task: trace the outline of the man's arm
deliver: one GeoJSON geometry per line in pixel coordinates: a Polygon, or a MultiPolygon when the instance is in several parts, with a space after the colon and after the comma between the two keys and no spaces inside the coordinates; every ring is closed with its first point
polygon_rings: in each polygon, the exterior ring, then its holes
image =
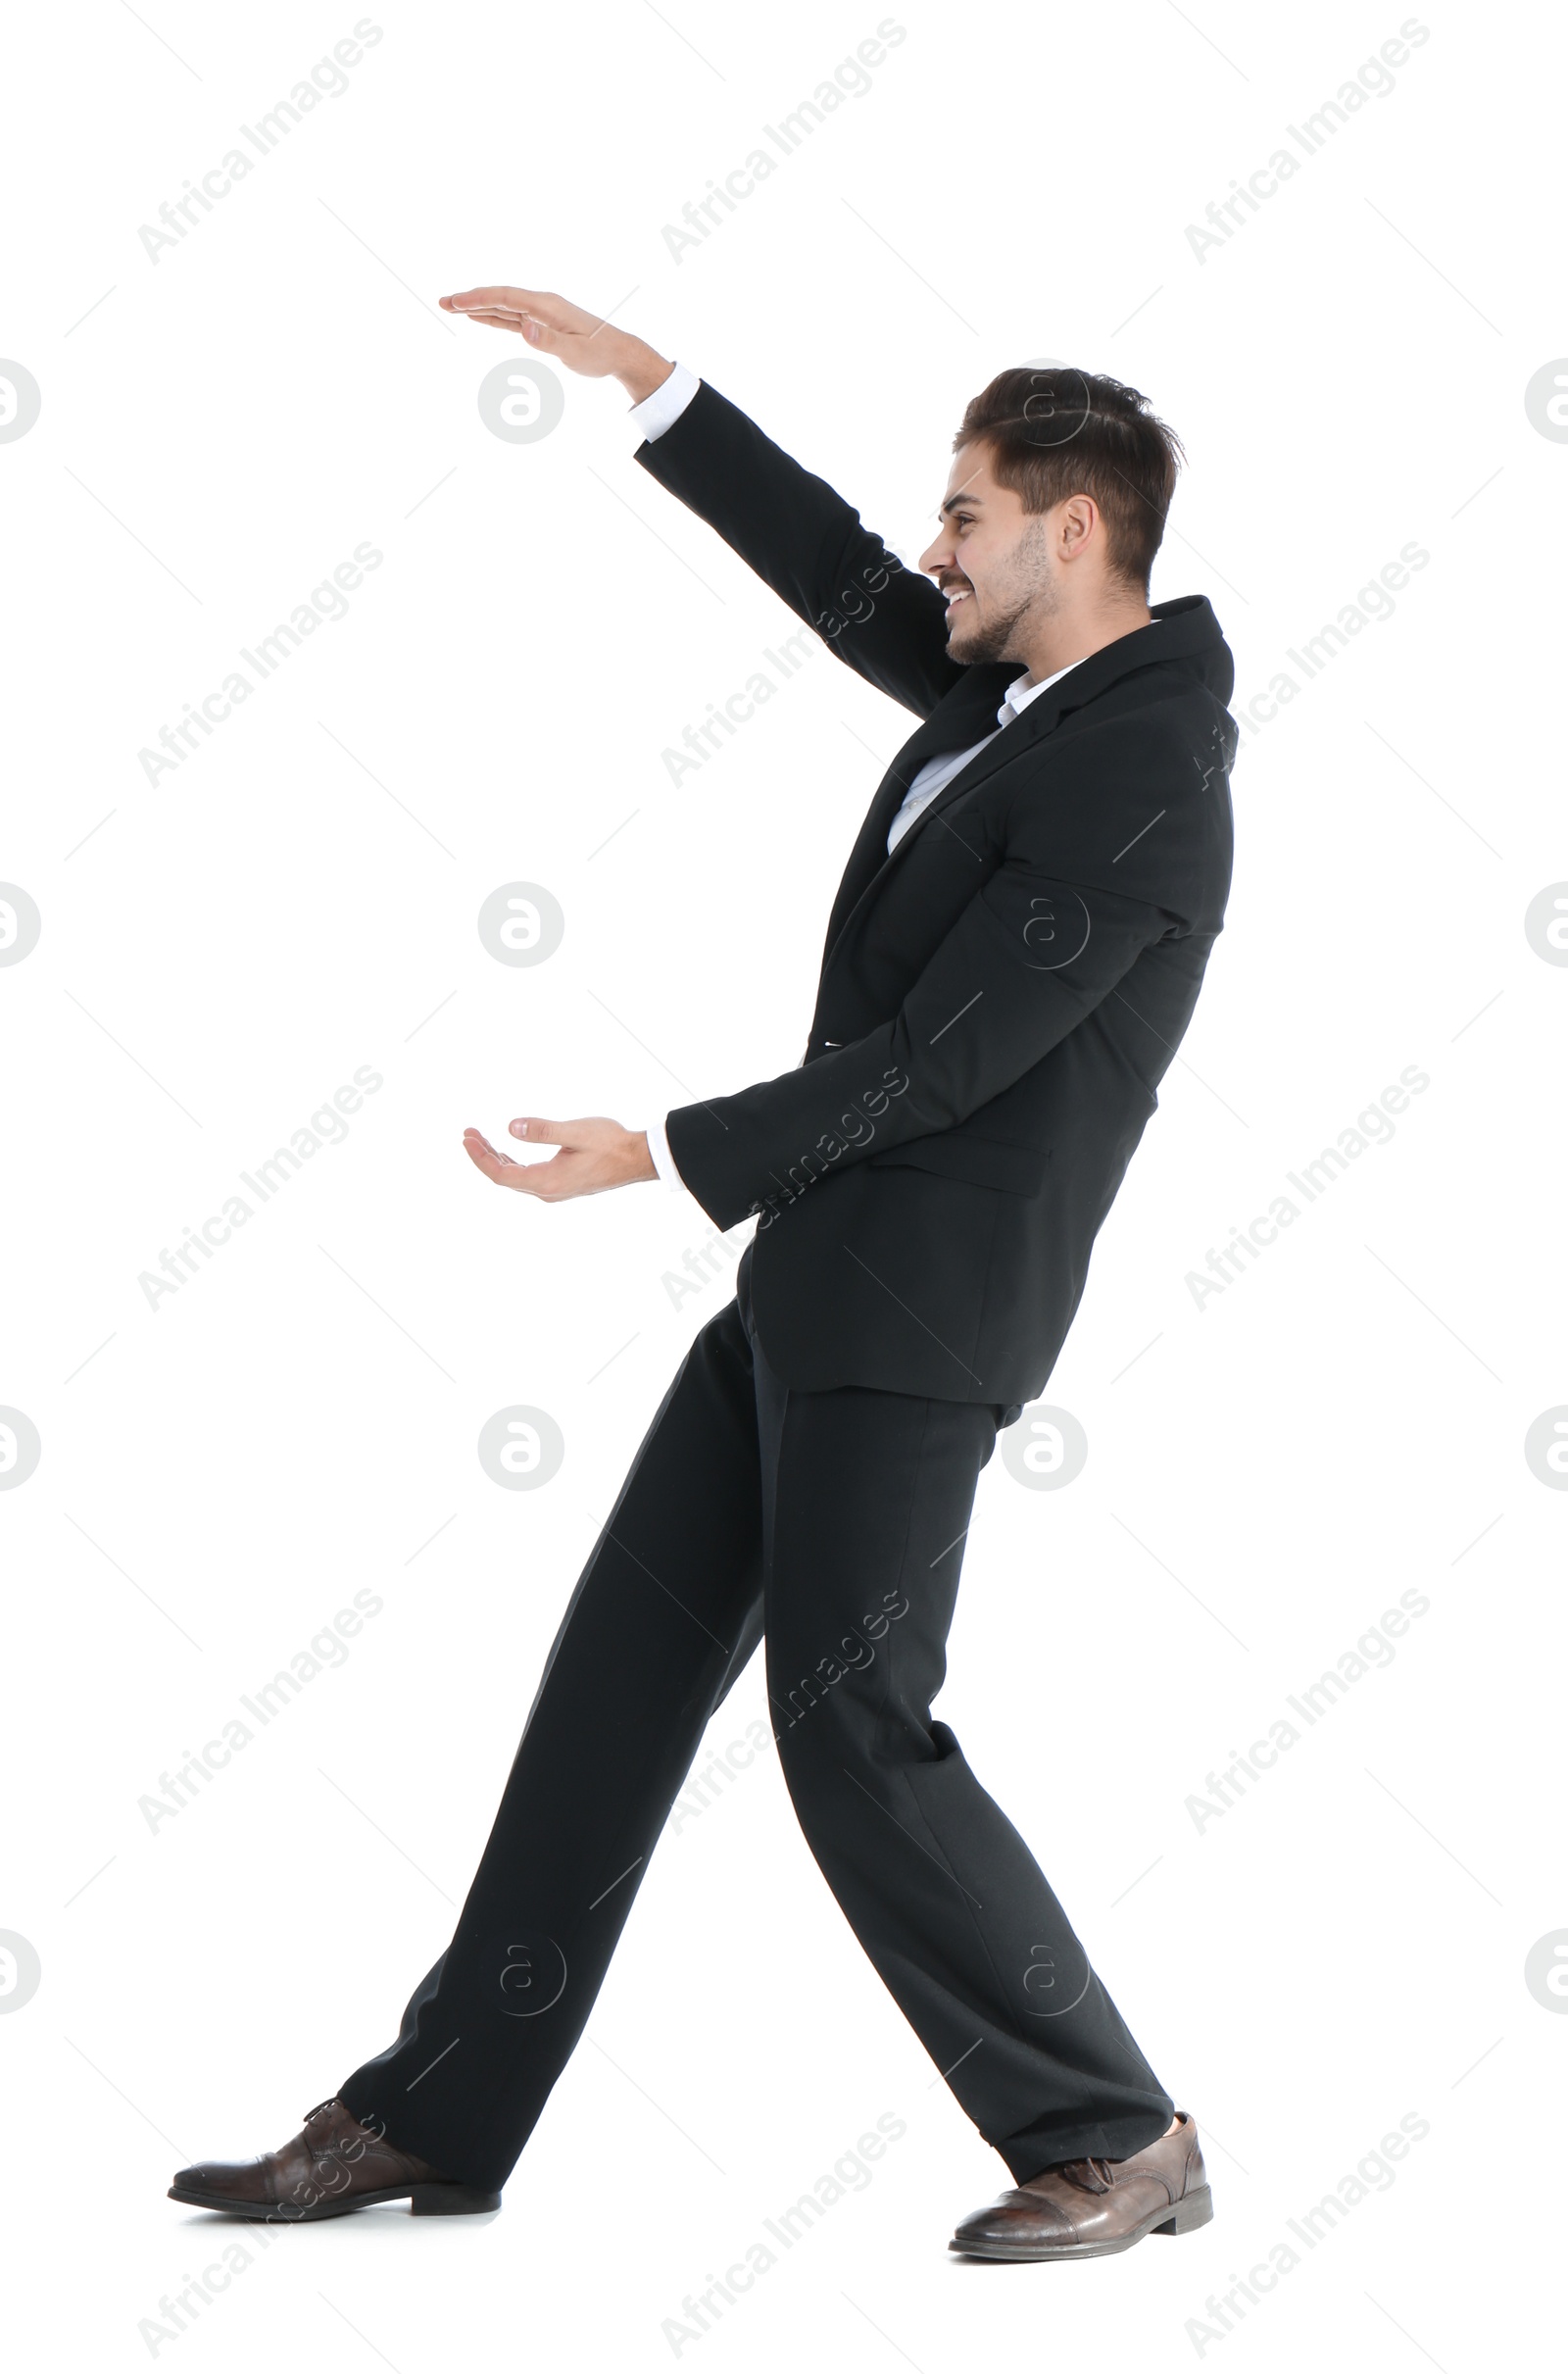
{"type": "Polygon", "coordinates": [[[1052,765],[1049,789],[1021,777],[1004,821],[1005,857],[934,952],[894,1016],[856,1041],[735,1095],[676,1109],[667,1118],[669,1143],[683,1179],[716,1225],[730,1228],[755,1211],[770,1216],[814,1182],[868,1156],[953,1127],[989,1103],[1039,1063],[1111,992],[1148,948],[1208,911],[1216,827],[1185,746],[1149,718],[1128,718],[1076,735],[1052,765]]]}
{"type": "MultiPolygon", "coordinates": [[[[841,496],[777,447],[740,411],[705,382],[678,418],[634,456],[649,472],[709,522],[849,668],[924,718],[965,672],[947,656],[946,604],[930,580],[905,568],[841,496]]],[[[614,376],[637,405],[666,382],[675,366],[643,341],[555,294],[490,286],[440,299],[444,309],[522,336],[527,344],[582,376],[614,376]]]]}
{"type": "MultiPolygon", "coordinates": [[[[833,490],[785,455],[715,390],[700,386],[688,405],[658,423],[637,457],[651,469],[655,440],[670,467],[666,484],[732,543],[848,665],[924,717],[961,673],[947,656],[947,611],[935,586],[906,570],[833,490]]],[[[512,1136],[560,1148],[553,1161],[521,1164],[470,1127],[462,1137],[470,1162],[491,1180],[547,1204],[659,1177],[673,1188],[684,1180],[663,1130],[629,1130],[602,1115],[564,1121],[526,1115],[508,1124],[512,1136]]],[[[540,289],[474,287],[441,299],[441,310],[511,333],[587,380],[617,380],[637,407],[671,378],[672,361],[597,314],[540,289]]]]}
{"type": "Polygon", "coordinates": [[[844,663],[873,685],[923,718],[966,672],[947,656],[946,604],[930,579],[906,569],[844,499],[766,437],[744,413],[704,381],[676,420],[634,457],[656,479],[707,521],[844,663]]]}

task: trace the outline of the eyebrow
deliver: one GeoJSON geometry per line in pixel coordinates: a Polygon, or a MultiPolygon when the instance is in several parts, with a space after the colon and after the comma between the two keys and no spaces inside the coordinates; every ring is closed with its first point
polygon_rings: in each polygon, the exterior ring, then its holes
{"type": "Polygon", "coordinates": [[[983,505],[983,496],[972,494],[961,488],[956,492],[946,497],[937,516],[939,520],[945,519],[950,512],[961,504],[971,507],[983,505]]]}

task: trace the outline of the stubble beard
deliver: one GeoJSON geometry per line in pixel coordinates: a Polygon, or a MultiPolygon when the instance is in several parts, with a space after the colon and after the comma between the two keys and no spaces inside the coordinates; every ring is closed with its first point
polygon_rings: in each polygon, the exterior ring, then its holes
{"type": "Polygon", "coordinates": [[[996,609],[983,620],[976,616],[979,597],[973,590],[949,624],[949,658],[965,665],[1002,662],[1022,657],[1013,640],[1024,620],[1036,623],[1055,611],[1058,605],[1049,563],[1037,555],[1032,575],[1025,562],[1018,573],[1024,581],[1022,589],[1004,609],[996,609]]]}
{"type": "MultiPolygon", "coordinates": [[[[949,630],[949,657],[964,665],[1001,662],[1016,655],[1009,649],[1015,629],[1035,608],[1033,600],[1025,600],[1005,613],[982,621],[960,610],[954,628],[949,630]]],[[[970,610],[978,597],[970,595],[970,610]]]]}

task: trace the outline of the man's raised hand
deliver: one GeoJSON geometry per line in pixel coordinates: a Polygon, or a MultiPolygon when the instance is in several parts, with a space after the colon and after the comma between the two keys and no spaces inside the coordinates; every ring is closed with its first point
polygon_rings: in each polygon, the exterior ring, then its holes
{"type": "Polygon", "coordinates": [[[555,294],[506,286],[487,286],[440,297],[440,308],[519,335],[531,346],[581,376],[615,376],[637,402],[653,392],[669,374],[673,365],[641,340],[613,327],[607,320],[555,294]]]}

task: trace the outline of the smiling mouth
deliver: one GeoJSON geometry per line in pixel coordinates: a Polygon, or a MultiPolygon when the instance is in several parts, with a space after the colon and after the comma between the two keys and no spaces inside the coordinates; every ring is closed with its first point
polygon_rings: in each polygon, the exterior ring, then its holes
{"type": "Polygon", "coordinates": [[[951,588],[945,590],[948,609],[947,615],[951,619],[958,606],[965,600],[970,598],[970,588],[951,588]]]}

